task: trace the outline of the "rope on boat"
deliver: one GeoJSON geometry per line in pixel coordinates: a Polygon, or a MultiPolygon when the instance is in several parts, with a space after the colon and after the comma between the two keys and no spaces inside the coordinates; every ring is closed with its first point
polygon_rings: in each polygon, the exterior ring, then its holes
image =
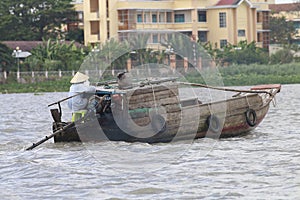
{"type": "Polygon", "coordinates": [[[154,98],[154,102],[155,106],[154,104],[155,108],[155,113],[157,114],[158,113],[157,108],[157,104],[155,96],[154,87],[153,89],[153,84],[151,84],[153,97],[154,98]]]}
{"type": "Polygon", "coordinates": [[[211,86],[202,84],[195,83],[181,82],[176,82],[183,85],[185,85],[194,86],[207,88],[212,89],[226,91],[236,92],[251,93],[266,93],[270,95],[271,96],[273,96],[271,92],[260,90],[261,91],[255,90],[244,90],[228,88],[220,87],[211,86]]]}

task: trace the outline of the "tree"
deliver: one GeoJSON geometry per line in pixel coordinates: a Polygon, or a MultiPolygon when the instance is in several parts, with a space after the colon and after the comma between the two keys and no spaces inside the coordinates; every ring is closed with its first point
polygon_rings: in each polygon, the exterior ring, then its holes
{"type": "Polygon", "coordinates": [[[224,47],[221,49],[216,49],[218,48],[213,49],[211,44],[206,44],[204,47],[211,56],[216,63],[218,65],[223,66],[226,64],[250,64],[254,63],[265,64],[268,62],[268,56],[267,52],[263,49],[256,46],[254,41],[250,43],[247,43],[247,41],[241,41],[236,45],[228,44],[224,47]]]}
{"type": "Polygon", "coordinates": [[[282,49],[278,51],[274,54],[272,54],[270,60],[271,64],[278,64],[291,63],[293,60],[293,55],[289,49],[282,49]]]}
{"type": "Polygon", "coordinates": [[[4,44],[2,43],[0,43],[0,72],[4,70],[9,71],[9,70],[14,64],[14,57],[13,59],[11,52],[12,54],[12,50],[4,44]]]}
{"type": "Polygon", "coordinates": [[[65,37],[65,39],[69,41],[73,41],[73,40],[82,44],[84,43],[84,33],[83,29],[79,28],[75,28],[77,29],[73,29],[69,30],[65,37]]]}
{"type": "Polygon", "coordinates": [[[84,59],[87,53],[84,48],[78,47],[72,42],[68,43],[64,42],[60,42],[59,40],[53,40],[49,39],[46,41],[44,40],[43,44],[38,46],[31,51],[32,55],[25,60],[29,65],[32,70],[59,70],[57,69],[66,70],[77,70],[80,66],[84,59]]]}
{"type": "Polygon", "coordinates": [[[0,7],[0,40],[42,40],[43,37],[47,39],[52,38],[63,37],[62,25],[75,21],[76,17],[76,13],[71,2],[73,0],[1,0],[0,7]]]}
{"type": "Polygon", "coordinates": [[[296,29],[291,21],[287,21],[285,17],[284,16],[282,17],[271,17],[270,20],[270,28],[271,32],[270,37],[271,43],[276,44],[291,44],[292,42],[292,37],[297,33],[296,29]]]}

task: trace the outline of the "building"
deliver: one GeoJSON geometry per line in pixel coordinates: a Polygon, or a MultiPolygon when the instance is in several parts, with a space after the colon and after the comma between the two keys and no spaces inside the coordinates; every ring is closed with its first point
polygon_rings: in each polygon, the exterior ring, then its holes
{"type": "Polygon", "coordinates": [[[272,13],[272,16],[277,17],[285,17],[287,21],[292,21],[297,31],[297,33],[294,37],[293,43],[299,44],[300,46],[300,3],[290,3],[288,4],[272,4],[270,5],[270,9],[272,13]]]}
{"type": "Polygon", "coordinates": [[[83,18],[83,0],[74,0],[70,3],[73,5],[77,15],[77,19],[78,21],[74,23],[68,23],[65,28],[66,30],[67,31],[77,29],[77,28],[84,29],[83,18]]]}
{"type": "Polygon", "coordinates": [[[219,49],[228,43],[236,45],[239,41],[246,40],[250,42],[256,41],[258,46],[267,48],[269,44],[269,15],[270,17],[269,3],[274,4],[274,0],[177,0],[84,0],[83,6],[84,14],[84,25],[85,45],[101,43],[112,37],[124,38],[126,34],[132,31],[156,29],[158,33],[153,33],[151,43],[159,42],[161,36],[158,30],[171,30],[186,34],[197,40],[204,42],[210,42],[217,45],[219,49]]]}

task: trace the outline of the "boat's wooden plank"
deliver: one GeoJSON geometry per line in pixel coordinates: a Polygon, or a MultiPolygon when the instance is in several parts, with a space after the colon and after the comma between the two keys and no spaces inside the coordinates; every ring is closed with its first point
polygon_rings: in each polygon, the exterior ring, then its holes
{"type": "Polygon", "coordinates": [[[126,95],[126,98],[127,102],[132,103],[140,102],[141,100],[142,99],[151,100],[155,99],[158,100],[170,97],[178,97],[178,93],[174,93],[173,90],[163,90],[165,91],[152,92],[144,94],[137,94],[133,93],[132,95],[126,95]]]}
{"type": "Polygon", "coordinates": [[[126,90],[126,95],[129,96],[143,94],[153,93],[154,90],[154,92],[170,90],[174,93],[178,95],[178,85],[175,83],[171,84],[155,85],[147,86],[126,90]]]}
{"type": "Polygon", "coordinates": [[[129,110],[133,110],[141,108],[157,109],[155,108],[162,109],[169,109],[164,107],[169,106],[176,106],[180,108],[180,105],[178,103],[176,98],[169,98],[162,101],[154,101],[142,102],[134,104],[129,104],[129,110]]]}
{"type": "Polygon", "coordinates": [[[131,113],[129,114],[132,119],[136,119],[140,118],[149,117],[149,112],[133,112],[135,113],[131,113]]]}
{"type": "MultiPolygon", "coordinates": [[[[226,112],[227,117],[228,116],[240,115],[244,115],[248,108],[249,109],[248,105],[237,109],[233,109],[227,108],[227,110],[223,109],[218,110],[212,109],[211,110],[209,105],[199,107],[193,106],[195,107],[190,107],[180,108],[176,105],[174,103],[175,108],[173,111],[171,106],[171,110],[166,107],[165,105],[166,111],[166,119],[168,123],[177,124],[182,122],[180,121],[188,121],[199,120],[199,118],[201,118],[205,121],[209,115],[213,114],[221,116],[226,112]],[[174,112],[169,112],[172,111],[174,112]]],[[[148,115],[146,113],[145,115],[141,115],[140,117],[144,117],[148,115]]],[[[257,109],[258,108],[250,107],[253,109],[257,109]]]]}
{"type": "Polygon", "coordinates": [[[281,85],[279,84],[267,84],[265,85],[258,85],[251,88],[251,90],[263,90],[272,89],[276,89],[280,90],[281,89],[281,85]]]}
{"type": "Polygon", "coordinates": [[[149,124],[150,122],[151,124],[151,121],[149,117],[142,117],[144,118],[139,118],[133,119],[133,122],[140,126],[145,126],[149,124]]]}
{"type": "Polygon", "coordinates": [[[170,97],[158,100],[156,99],[142,99],[141,97],[141,100],[137,102],[131,102],[130,100],[129,105],[130,106],[137,106],[138,108],[138,105],[148,104],[149,102],[149,105],[156,105],[154,104],[163,105],[174,104],[178,104],[180,103],[177,97],[175,95],[174,97],[170,97]]]}

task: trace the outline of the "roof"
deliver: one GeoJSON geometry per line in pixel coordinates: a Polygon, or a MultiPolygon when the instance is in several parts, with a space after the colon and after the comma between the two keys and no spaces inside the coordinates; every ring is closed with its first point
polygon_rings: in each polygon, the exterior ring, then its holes
{"type": "Polygon", "coordinates": [[[248,0],[220,0],[213,6],[207,8],[213,9],[218,8],[236,8],[241,5],[241,4],[245,2],[246,3],[251,7],[249,8],[257,8],[248,0]]]}
{"type": "Polygon", "coordinates": [[[274,12],[277,13],[285,11],[287,12],[296,11],[300,11],[300,3],[290,3],[286,4],[269,4],[269,9],[274,12]]]}
{"type": "Polygon", "coordinates": [[[29,51],[41,44],[44,42],[42,41],[2,41],[1,43],[5,44],[7,46],[12,49],[16,49],[16,47],[18,47],[23,51],[29,51]]]}
{"type": "Polygon", "coordinates": [[[234,5],[238,4],[240,0],[221,0],[215,5],[218,6],[233,5],[234,5]]]}

